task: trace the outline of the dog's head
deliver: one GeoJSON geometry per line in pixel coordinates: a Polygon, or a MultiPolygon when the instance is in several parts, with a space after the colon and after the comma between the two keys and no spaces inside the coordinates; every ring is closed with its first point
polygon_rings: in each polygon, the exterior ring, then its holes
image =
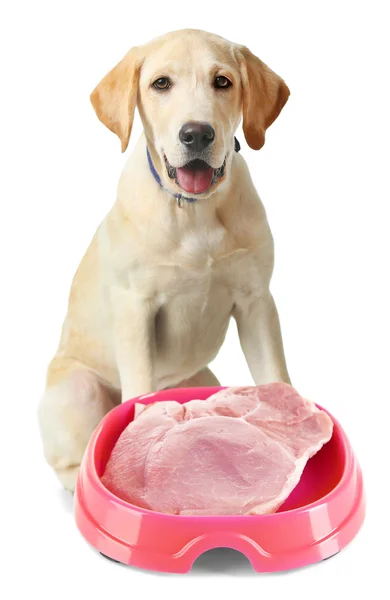
{"type": "Polygon", "coordinates": [[[283,80],[245,47],[229,42],[218,36],[195,30],[184,30],[165,35],[144,46],[133,48],[103,79],[91,94],[91,101],[99,119],[120,138],[123,152],[128,147],[135,107],[138,106],[150,152],[165,186],[172,191],[203,197],[210,195],[226,178],[234,148],[234,135],[242,116],[245,138],[250,147],[257,150],[264,145],[266,130],[278,116],[289,96],[289,89],[283,80]]]}

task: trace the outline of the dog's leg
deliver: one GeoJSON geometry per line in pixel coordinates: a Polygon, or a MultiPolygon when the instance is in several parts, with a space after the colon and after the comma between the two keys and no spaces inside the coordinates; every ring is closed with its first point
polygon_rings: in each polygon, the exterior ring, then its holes
{"type": "Polygon", "coordinates": [[[269,293],[259,297],[252,297],[236,304],[234,314],[237,324],[240,341],[249,368],[256,385],[278,381],[291,383],[286,364],[279,319],[273,296],[269,293]]]}
{"type": "Polygon", "coordinates": [[[210,369],[207,367],[197,373],[193,376],[187,379],[182,381],[178,384],[174,386],[175,388],[190,387],[206,387],[219,386],[221,385],[216,377],[210,369]]]}
{"type": "Polygon", "coordinates": [[[64,377],[53,385],[49,385],[39,405],[38,417],[46,460],[55,471],[60,481],[66,489],[73,492],[81,460],[91,435],[101,420],[115,405],[120,403],[120,393],[110,389],[99,380],[97,376],[86,369],[75,368],[74,370],[67,368],[64,372],[64,377]]]}
{"type": "Polygon", "coordinates": [[[111,290],[112,307],[114,318],[114,335],[116,360],[120,378],[123,402],[139,395],[154,392],[156,387],[154,368],[156,348],[155,339],[155,318],[158,307],[156,301],[142,295],[143,290],[139,291],[134,283],[134,288],[126,289],[117,286],[111,290]]]}

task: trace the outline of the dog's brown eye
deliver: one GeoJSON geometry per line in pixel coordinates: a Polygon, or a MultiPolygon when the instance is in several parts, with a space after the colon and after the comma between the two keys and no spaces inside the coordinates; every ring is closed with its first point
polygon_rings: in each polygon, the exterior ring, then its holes
{"type": "Polygon", "coordinates": [[[166,77],[162,77],[153,82],[153,86],[155,89],[162,90],[166,90],[170,88],[171,87],[171,83],[170,79],[166,77]]]}
{"type": "Polygon", "coordinates": [[[215,78],[214,83],[214,87],[220,89],[222,88],[223,89],[229,88],[232,84],[228,78],[224,76],[219,76],[215,78]]]}

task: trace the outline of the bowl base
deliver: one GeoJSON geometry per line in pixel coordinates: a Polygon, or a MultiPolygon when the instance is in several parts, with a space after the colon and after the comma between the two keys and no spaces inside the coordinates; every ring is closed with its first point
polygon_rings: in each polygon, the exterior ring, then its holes
{"type": "MultiPolygon", "coordinates": [[[[125,564],[101,552],[98,553],[104,558],[112,562],[123,565],[125,564]]],[[[333,558],[334,557],[340,553],[340,550],[333,554],[323,559],[319,562],[323,562],[333,558]]]]}

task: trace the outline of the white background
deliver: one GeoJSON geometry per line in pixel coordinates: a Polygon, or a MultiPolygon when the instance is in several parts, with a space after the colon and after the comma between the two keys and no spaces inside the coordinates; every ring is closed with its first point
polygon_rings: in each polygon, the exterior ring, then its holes
{"type": "MultiPolygon", "coordinates": [[[[208,598],[337,598],[369,593],[379,599],[390,597],[388,579],[389,491],[389,257],[389,113],[388,22],[384,2],[242,1],[119,1],[15,2],[2,2],[0,19],[1,271],[1,341],[2,345],[1,434],[1,547],[3,574],[0,579],[6,598],[112,598],[116,597],[208,598]],[[72,276],[96,228],[113,203],[119,174],[124,162],[119,141],[99,123],[89,103],[89,94],[99,80],[131,47],[167,31],[184,27],[207,29],[248,46],[287,81],[292,95],[282,114],[268,132],[266,146],[259,152],[250,151],[240,130],[237,134],[269,217],[276,243],[276,264],[272,287],[280,313],[287,357],[293,383],[301,393],[330,409],[343,423],[362,465],[367,493],[368,515],[362,531],[350,546],[328,562],[287,574],[261,575],[253,573],[247,560],[226,550],[203,556],[187,576],[159,575],[119,566],[104,560],[82,540],[74,524],[71,503],[44,462],[36,421],[36,407],[43,389],[46,366],[56,348],[72,276]]],[[[224,385],[252,383],[233,326],[213,367],[224,385]]],[[[133,147],[141,128],[138,120],[130,143],[133,147]]]]}

